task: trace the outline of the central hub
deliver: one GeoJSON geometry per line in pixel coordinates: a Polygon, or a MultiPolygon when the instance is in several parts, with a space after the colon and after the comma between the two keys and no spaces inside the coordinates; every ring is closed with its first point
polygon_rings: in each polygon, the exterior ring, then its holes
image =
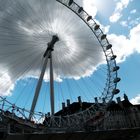
{"type": "Polygon", "coordinates": [[[59,41],[59,40],[58,36],[54,35],[53,34],[52,39],[48,44],[48,46],[43,56],[46,57],[47,53],[49,53],[49,52],[54,50],[54,47],[55,43],[59,41]]]}

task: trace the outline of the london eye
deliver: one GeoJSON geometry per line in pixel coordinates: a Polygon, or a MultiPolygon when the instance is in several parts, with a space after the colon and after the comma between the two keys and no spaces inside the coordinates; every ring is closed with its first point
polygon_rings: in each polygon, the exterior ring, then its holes
{"type": "Polygon", "coordinates": [[[99,113],[104,114],[108,105],[112,100],[115,94],[119,94],[119,89],[117,89],[117,84],[120,80],[117,72],[119,68],[116,63],[116,55],[113,53],[112,46],[109,42],[106,34],[104,34],[97,21],[92,18],[84,9],[72,0],[24,0],[26,1],[18,0],[1,0],[0,3],[0,81],[0,107],[2,116],[1,119],[9,118],[17,120],[22,125],[28,124],[36,128],[36,124],[44,124],[43,129],[52,128],[65,129],[63,128],[81,129],[87,121],[99,114],[99,113]],[[62,114],[58,112],[67,106],[78,101],[82,107],[83,102],[89,102],[92,104],[85,109],[81,109],[75,112],[69,112],[62,114]]]}

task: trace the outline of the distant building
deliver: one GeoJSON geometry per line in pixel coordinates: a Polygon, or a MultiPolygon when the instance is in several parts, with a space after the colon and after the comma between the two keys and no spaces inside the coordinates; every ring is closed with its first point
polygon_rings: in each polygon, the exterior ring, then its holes
{"type": "MultiPolygon", "coordinates": [[[[45,129],[45,124],[47,120],[47,117],[46,118],[43,123],[44,124],[35,124],[29,120],[23,120],[23,119],[16,116],[12,113],[10,112],[1,110],[0,113],[1,113],[0,134],[0,139],[3,140],[16,139],[14,140],[19,139],[28,140],[26,139],[36,140],[40,138],[43,139],[60,140],[64,140],[68,139],[71,140],[75,139],[79,140],[83,139],[84,140],[91,140],[95,139],[102,140],[135,140],[140,140],[140,105],[134,105],[129,102],[128,98],[124,93],[124,99],[122,102],[119,96],[117,99],[117,102],[113,101],[108,105],[107,110],[105,114],[97,113],[96,117],[89,120],[85,125],[85,131],[81,131],[65,132],[66,131],[59,133],[53,131],[53,133],[38,133],[45,129]],[[40,131],[35,131],[38,130],[40,131]]],[[[59,115],[63,116],[68,115],[82,111],[88,108],[95,103],[82,102],[80,97],[78,97],[78,102],[70,103],[70,100],[67,100],[67,105],[64,104],[66,103],[62,103],[62,110],[58,111],[55,115],[55,116],[59,116],[59,115]]],[[[95,99],[95,102],[97,102],[97,99],[95,99]]],[[[101,106],[104,104],[98,104],[101,106]]],[[[48,116],[50,116],[49,112],[48,116]]]]}
{"type": "MultiPolygon", "coordinates": [[[[95,127],[94,129],[104,130],[115,129],[129,128],[133,128],[140,127],[140,105],[135,105],[131,104],[126,95],[125,93],[124,95],[124,99],[122,102],[119,96],[117,99],[117,103],[114,101],[111,102],[107,108],[107,111],[103,120],[96,126],[93,127],[95,127]]],[[[90,121],[88,127],[89,125],[92,130],[92,121],[90,121]]]]}
{"type": "Polygon", "coordinates": [[[104,119],[104,124],[103,124],[106,129],[127,128],[129,128],[140,127],[140,105],[132,105],[128,99],[128,98],[125,93],[124,95],[124,99],[125,100],[121,101],[119,96],[117,99],[117,103],[113,102],[111,103],[107,109],[108,115],[109,116],[104,119]]]}
{"type": "MultiPolygon", "coordinates": [[[[95,125],[95,119],[91,120],[88,121],[86,125],[86,129],[90,130],[88,131],[97,130],[105,130],[112,129],[129,128],[133,128],[140,127],[140,105],[135,105],[131,104],[126,94],[124,94],[124,100],[122,100],[122,102],[120,97],[117,98],[117,102],[113,101],[108,105],[106,114],[105,115],[101,121],[100,119],[97,123],[97,125],[95,125]]],[[[75,102],[71,104],[69,100],[67,100],[67,105],[66,107],[64,103],[62,103],[62,110],[61,110],[54,115],[58,116],[60,115],[64,116],[70,114],[68,115],[84,110],[88,108],[95,103],[82,102],[81,100],[82,99],[78,97],[78,102],[75,102]]],[[[100,117],[99,115],[96,119],[97,122],[100,117]]],[[[98,114],[101,115],[103,114],[98,114]]]]}

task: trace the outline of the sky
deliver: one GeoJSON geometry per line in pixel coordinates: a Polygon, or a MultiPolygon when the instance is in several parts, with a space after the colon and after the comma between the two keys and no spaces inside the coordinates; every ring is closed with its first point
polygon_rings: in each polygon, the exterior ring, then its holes
{"type": "Polygon", "coordinates": [[[140,103],[140,97],[139,93],[140,87],[140,76],[139,72],[140,66],[140,40],[139,42],[140,34],[140,11],[139,7],[140,1],[136,0],[107,0],[104,2],[100,0],[98,0],[98,2],[95,1],[95,8],[97,2],[97,11],[95,17],[102,25],[108,28],[109,28],[107,33],[109,41],[113,44],[113,49],[115,54],[116,53],[118,57],[117,62],[120,67],[119,74],[120,78],[121,76],[121,81],[118,86],[121,91],[120,96],[123,97],[123,93],[127,94],[132,103],[140,103]]]}
{"type": "MultiPolygon", "coordinates": [[[[84,101],[94,101],[94,97],[99,97],[104,86],[106,75],[106,68],[102,50],[95,38],[92,37],[92,33],[84,23],[79,18],[66,8],[64,8],[53,0],[52,1],[46,0],[47,1],[41,0],[40,1],[34,0],[26,1],[14,0],[0,0],[0,50],[1,48],[0,57],[1,57],[0,62],[0,96],[6,96],[7,100],[15,104],[24,108],[30,108],[41,67],[43,64],[43,59],[42,55],[46,49],[47,44],[51,39],[52,35],[56,34],[60,37],[60,41],[56,45],[53,55],[54,78],[56,109],[57,110],[61,109],[61,102],[65,102],[67,99],[71,99],[71,102],[76,101],[78,96],[80,95],[84,101]]],[[[119,96],[123,98],[123,93],[127,94],[131,102],[135,104],[140,103],[140,76],[139,72],[140,66],[140,17],[139,0],[105,0],[107,1],[99,0],[75,0],[78,4],[83,6],[85,10],[91,15],[96,22],[100,24],[101,28],[107,35],[108,40],[113,46],[113,51],[117,56],[117,63],[120,67],[118,74],[122,81],[117,85],[121,92],[114,99],[119,96]]],[[[49,69],[47,69],[45,75],[36,110],[44,112],[48,107],[47,111],[50,111],[49,90],[49,69]]]]}
{"type": "Polygon", "coordinates": [[[119,74],[120,78],[121,76],[121,81],[118,86],[121,91],[122,92],[118,95],[123,98],[123,94],[126,93],[132,103],[136,104],[140,103],[140,96],[139,92],[140,88],[140,76],[139,72],[140,66],[140,40],[139,42],[140,36],[140,8],[139,10],[140,1],[136,0],[108,0],[104,1],[100,0],[85,0],[84,3],[86,5],[87,11],[93,15],[94,15],[95,19],[99,21],[102,26],[103,24],[103,30],[107,32],[107,36],[109,41],[113,44],[113,47],[114,53],[118,55],[117,62],[120,67],[119,74]]]}

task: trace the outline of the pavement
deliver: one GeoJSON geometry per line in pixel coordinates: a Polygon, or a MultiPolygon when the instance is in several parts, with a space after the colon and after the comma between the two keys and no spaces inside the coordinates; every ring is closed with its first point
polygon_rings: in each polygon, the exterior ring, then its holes
{"type": "Polygon", "coordinates": [[[42,134],[13,134],[5,135],[2,139],[2,135],[0,134],[1,135],[0,140],[140,140],[140,128],[135,128],[133,129],[126,129],[112,130],[100,131],[88,132],[84,132],[66,133],[62,132],[62,133],[42,134]]]}

